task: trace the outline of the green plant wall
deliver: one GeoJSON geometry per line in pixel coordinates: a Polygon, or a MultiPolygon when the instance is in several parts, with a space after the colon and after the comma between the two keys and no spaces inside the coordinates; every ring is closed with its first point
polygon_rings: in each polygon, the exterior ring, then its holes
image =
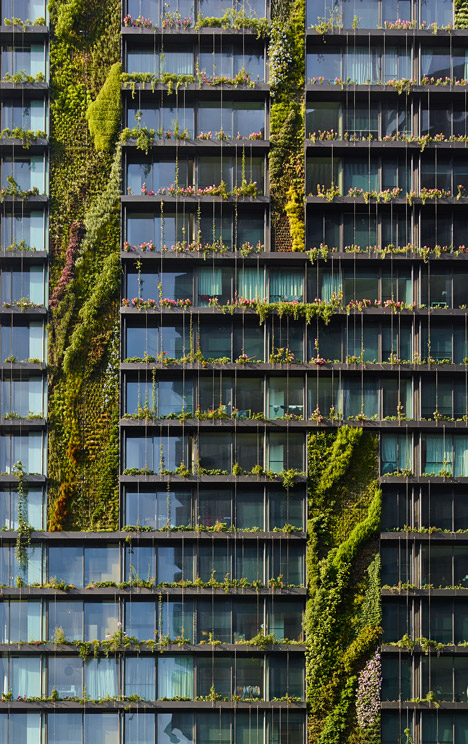
{"type": "Polygon", "coordinates": [[[270,188],[272,203],[272,226],[274,230],[275,249],[282,251],[305,251],[304,204],[305,187],[304,150],[305,124],[305,0],[278,0],[273,4],[269,51],[271,102],[270,112],[271,124],[270,140],[271,146],[269,165],[270,171],[270,188]]]}
{"type": "Polygon", "coordinates": [[[468,28],[468,0],[455,0],[455,28],[468,28]]]}
{"type": "Polygon", "coordinates": [[[50,0],[51,41],[50,46],[51,87],[50,114],[51,134],[50,181],[50,289],[49,360],[49,529],[116,529],[118,521],[118,306],[120,281],[119,238],[120,148],[116,143],[118,120],[120,116],[120,0],[50,0]],[[114,117],[105,116],[111,108],[114,117]]]}
{"type": "MultiPolygon", "coordinates": [[[[307,702],[309,706],[308,744],[371,744],[378,741],[378,725],[370,730],[360,727],[356,718],[359,674],[376,650],[380,633],[381,611],[378,545],[377,536],[380,524],[381,493],[377,485],[377,438],[361,429],[343,426],[336,433],[324,432],[308,435],[308,524],[307,570],[309,595],[305,617],[307,702]]],[[[373,700],[372,705],[379,705],[379,701],[373,700]]]]}

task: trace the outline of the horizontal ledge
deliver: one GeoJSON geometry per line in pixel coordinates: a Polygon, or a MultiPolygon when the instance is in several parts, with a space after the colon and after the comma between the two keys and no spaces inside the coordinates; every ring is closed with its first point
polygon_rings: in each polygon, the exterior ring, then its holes
{"type": "MultiPolygon", "coordinates": [[[[226,597],[226,589],[222,587],[207,588],[201,587],[162,587],[156,585],[150,589],[136,587],[121,589],[115,587],[85,588],[64,590],[40,587],[0,587],[0,598],[6,598],[67,597],[74,597],[92,599],[103,597],[113,597],[117,598],[129,596],[134,597],[140,596],[145,598],[156,597],[160,595],[194,597],[200,595],[226,597]]],[[[304,597],[308,596],[308,590],[302,587],[290,588],[261,588],[257,589],[249,587],[233,587],[228,590],[227,594],[251,597],[261,596],[290,597],[304,597]]]]}
{"type": "Polygon", "coordinates": [[[383,588],[380,594],[384,597],[399,597],[397,596],[406,597],[445,597],[443,598],[459,597],[468,598],[468,587],[465,589],[453,589],[449,588],[445,589],[425,589],[413,588],[409,589],[405,588],[400,589],[396,588],[392,589],[387,589],[383,588]]]}
{"type": "Polygon", "coordinates": [[[25,27],[21,24],[12,24],[5,25],[0,25],[0,35],[12,35],[24,37],[26,35],[37,36],[48,35],[49,31],[49,27],[47,25],[31,24],[25,25],[25,27]]]}
{"type": "Polygon", "coordinates": [[[2,81],[4,82],[0,82],[0,91],[4,90],[6,91],[19,90],[17,91],[28,90],[35,91],[40,90],[46,92],[49,88],[48,82],[21,83],[7,82],[2,81]]]}
{"type": "Polygon", "coordinates": [[[406,701],[394,701],[396,702],[385,701],[381,702],[381,708],[384,710],[395,710],[399,711],[404,710],[431,710],[436,711],[453,710],[468,711],[468,702],[462,703],[437,701],[436,699],[435,703],[424,702],[414,703],[406,701]]]}
{"type": "Polygon", "coordinates": [[[341,94],[351,91],[355,92],[372,93],[377,93],[391,95],[391,94],[404,96],[405,95],[431,93],[452,94],[452,93],[465,94],[468,87],[468,85],[439,85],[431,84],[427,85],[415,84],[411,85],[408,94],[404,91],[399,95],[397,88],[391,85],[375,83],[371,84],[362,84],[344,83],[343,86],[337,84],[324,82],[323,84],[306,83],[305,90],[307,94],[318,91],[330,93],[334,92],[341,94]]]}
{"type": "Polygon", "coordinates": [[[46,307],[25,307],[24,309],[19,306],[13,305],[9,307],[0,306],[0,315],[10,315],[33,316],[46,316],[48,311],[46,307]]]}
{"type": "MultiPolygon", "coordinates": [[[[264,483],[281,485],[281,477],[269,478],[265,476],[258,476],[254,475],[246,476],[220,475],[190,475],[186,477],[171,474],[169,475],[134,475],[136,476],[122,475],[119,476],[119,482],[124,484],[151,483],[162,483],[167,484],[168,481],[175,484],[188,483],[226,483],[253,484],[264,483]]],[[[295,485],[307,482],[307,476],[295,476],[295,485]]]]}
{"type": "MultiPolygon", "coordinates": [[[[120,306],[121,315],[134,315],[138,316],[144,314],[156,316],[185,315],[210,315],[218,317],[227,317],[248,315],[252,317],[259,316],[255,307],[241,306],[235,306],[224,312],[223,305],[207,307],[193,304],[188,307],[170,307],[141,308],[120,306]]],[[[466,317],[468,313],[468,308],[426,308],[402,309],[395,312],[392,307],[369,307],[361,309],[351,308],[348,313],[344,307],[340,309],[332,311],[333,317],[364,316],[402,316],[406,317],[413,316],[425,317],[435,315],[441,317],[466,317]]],[[[281,303],[277,303],[278,307],[274,307],[269,310],[268,315],[277,314],[281,303]]],[[[298,314],[297,320],[305,320],[305,316],[298,314]]],[[[315,305],[316,303],[301,303],[296,305],[315,305]]],[[[291,303],[287,303],[290,308],[295,306],[291,303]]],[[[327,307],[324,302],[323,307],[327,307]]]]}
{"type": "Polygon", "coordinates": [[[47,424],[46,418],[0,418],[0,430],[7,429],[9,430],[14,429],[20,429],[24,430],[29,429],[44,429],[47,424]]]}
{"type": "Polygon", "coordinates": [[[467,29],[457,29],[451,28],[449,32],[439,27],[436,36],[431,28],[423,29],[415,28],[401,29],[379,28],[360,28],[356,29],[348,28],[336,28],[331,31],[323,34],[318,33],[314,28],[310,27],[305,30],[307,38],[325,39],[329,41],[339,38],[347,39],[348,37],[377,38],[388,38],[399,37],[406,38],[410,36],[429,39],[433,42],[434,38],[438,39],[448,39],[452,36],[466,38],[467,34],[467,29]]]}
{"type": "MultiPolygon", "coordinates": [[[[201,36],[205,36],[212,37],[213,35],[226,37],[230,36],[241,37],[251,37],[257,41],[257,32],[253,29],[249,28],[235,29],[230,27],[206,26],[196,29],[192,26],[185,28],[163,28],[159,26],[153,26],[149,28],[123,26],[121,29],[121,34],[130,38],[134,36],[147,36],[151,38],[160,36],[167,37],[173,37],[178,40],[181,38],[197,38],[201,36]]],[[[260,44],[264,43],[264,39],[258,39],[260,44]]]]}
{"type": "Polygon", "coordinates": [[[139,419],[127,418],[121,418],[119,424],[122,429],[152,429],[164,427],[179,429],[184,428],[197,430],[218,428],[231,430],[248,429],[286,430],[293,429],[304,430],[319,429],[338,429],[344,426],[374,430],[387,429],[402,429],[438,431],[442,429],[456,430],[460,429],[466,431],[467,421],[399,420],[369,420],[361,421],[342,419],[336,421],[330,420],[325,417],[323,421],[316,421],[312,419],[281,419],[267,418],[263,419],[247,418],[221,418],[203,419],[187,418],[183,419],[175,418],[170,419],[166,418],[143,418],[139,419]]]}
{"type": "MultiPolygon", "coordinates": [[[[240,93],[258,94],[259,92],[270,93],[270,84],[255,81],[253,87],[246,84],[238,85],[226,83],[209,85],[209,83],[187,83],[179,86],[179,90],[198,93],[212,91],[231,91],[237,94],[240,93]]],[[[123,92],[127,91],[131,93],[133,88],[138,91],[145,91],[150,93],[163,92],[168,93],[168,89],[167,84],[157,83],[153,86],[152,82],[135,82],[129,81],[126,83],[122,83],[122,88],[123,92]]],[[[172,94],[176,94],[176,83],[173,84],[172,94]]],[[[35,84],[39,86],[45,84],[35,84]]],[[[5,85],[10,85],[6,82],[5,85]]]]}
{"type": "MultiPolygon", "coordinates": [[[[213,654],[222,655],[244,653],[252,654],[277,653],[305,653],[305,644],[273,644],[263,647],[253,644],[242,644],[216,643],[212,644],[207,642],[206,644],[194,644],[190,643],[178,644],[168,644],[162,647],[164,653],[184,654],[192,653],[198,657],[202,655],[213,654]]],[[[52,642],[26,643],[13,643],[7,644],[0,644],[0,653],[11,653],[17,650],[28,653],[65,654],[78,654],[77,647],[72,644],[56,644],[52,642]]],[[[143,639],[139,644],[121,648],[120,652],[126,655],[138,654],[139,658],[145,654],[153,655],[162,653],[157,646],[154,651],[147,647],[143,639]]],[[[101,646],[103,652],[105,647],[101,646]]]]}
{"type": "Polygon", "coordinates": [[[232,362],[226,364],[209,362],[203,363],[177,363],[165,364],[161,362],[123,362],[119,365],[122,371],[134,371],[158,369],[177,370],[185,371],[189,370],[200,371],[204,369],[209,370],[238,371],[242,369],[252,372],[275,371],[282,374],[286,371],[297,372],[340,371],[375,371],[392,373],[396,371],[412,373],[416,372],[427,373],[441,372],[454,373],[465,373],[468,365],[462,364],[409,364],[361,363],[350,364],[339,362],[316,365],[312,363],[268,363],[264,362],[240,364],[232,362]]]}
{"type": "MultiPolygon", "coordinates": [[[[161,541],[165,542],[179,539],[196,541],[201,540],[221,539],[237,543],[241,540],[261,540],[268,541],[274,539],[303,541],[307,537],[305,532],[261,531],[244,531],[240,530],[224,531],[186,529],[182,530],[175,529],[169,530],[141,531],[126,531],[122,530],[97,532],[63,531],[48,532],[44,531],[36,531],[31,533],[31,540],[38,542],[57,542],[70,541],[86,543],[98,541],[103,542],[117,542],[124,543],[157,542],[161,541]]],[[[13,530],[9,531],[1,531],[0,532],[0,543],[16,540],[17,532],[13,530]]]]}
{"type": "Polygon", "coordinates": [[[389,484],[397,484],[406,483],[423,485],[421,484],[443,484],[447,485],[456,484],[468,485],[468,477],[455,477],[427,476],[417,475],[407,476],[401,475],[403,476],[380,476],[379,480],[382,485],[389,484]]]}
{"type": "Polygon", "coordinates": [[[4,362],[0,363],[0,377],[6,372],[17,371],[25,372],[23,371],[39,372],[37,371],[45,372],[47,368],[45,363],[39,362],[4,362]]]}
{"type": "Polygon", "coordinates": [[[148,702],[144,701],[132,702],[128,701],[90,702],[55,701],[39,702],[29,702],[17,700],[0,701],[0,710],[17,711],[32,711],[83,710],[92,711],[121,710],[127,712],[131,710],[135,712],[186,710],[190,711],[205,710],[212,710],[287,709],[297,709],[306,711],[306,702],[259,702],[187,701],[160,701],[148,702]]]}
{"type": "MultiPolygon", "coordinates": [[[[48,478],[44,475],[36,474],[31,474],[25,473],[23,478],[26,483],[35,484],[45,484],[48,478]]],[[[0,474],[0,485],[18,484],[18,478],[12,473],[10,474],[0,474]]]]}
{"type": "Polygon", "coordinates": [[[14,259],[24,261],[30,259],[41,259],[43,260],[48,258],[48,252],[43,250],[19,251],[12,251],[0,248],[0,261],[5,259],[10,260],[14,259]]]}
{"type": "Polygon", "coordinates": [[[244,204],[248,203],[255,204],[270,204],[270,197],[264,196],[258,196],[254,197],[248,196],[228,196],[226,199],[221,196],[201,195],[186,196],[182,195],[175,196],[165,195],[156,195],[152,196],[140,195],[121,195],[121,201],[123,205],[129,204],[134,205],[140,203],[147,205],[150,204],[157,204],[162,202],[171,204],[182,203],[186,204],[213,203],[239,203],[244,204]]]}
{"type": "Polygon", "coordinates": [[[413,648],[406,649],[397,645],[386,644],[382,644],[381,648],[381,652],[385,654],[392,654],[396,653],[401,654],[407,653],[412,655],[420,653],[426,655],[435,653],[445,655],[468,655],[468,647],[455,644],[444,644],[444,648],[441,649],[428,647],[427,652],[420,644],[416,644],[413,648]]]}
{"type": "MultiPolygon", "coordinates": [[[[334,197],[332,201],[327,201],[326,197],[314,196],[307,196],[305,200],[306,204],[322,205],[333,204],[342,205],[344,204],[349,205],[354,204],[359,205],[386,206],[391,207],[392,205],[401,206],[405,205],[410,206],[406,197],[400,197],[392,198],[387,203],[381,198],[379,202],[376,197],[372,196],[369,199],[367,204],[362,196],[355,197],[353,196],[340,196],[334,197]]],[[[412,200],[412,205],[425,206],[439,205],[462,206],[467,207],[468,203],[468,197],[458,199],[454,196],[449,197],[444,197],[433,199],[427,198],[424,205],[420,197],[414,197],[412,200]]]]}
{"type": "MultiPolygon", "coordinates": [[[[279,262],[310,263],[309,251],[314,249],[309,248],[301,252],[261,251],[253,251],[245,256],[239,251],[227,251],[223,253],[214,251],[201,252],[181,251],[127,251],[121,250],[120,256],[122,260],[160,260],[206,261],[207,259],[235,264],[241,262],[257,263],[262,261],[273,262],[279,262]]],[[[374,261],[381,264],[383,260],[400,261],[415,261],[419,263],[425,260],[422,254],[410,252],[393,252],[385,254],[364,250],[360,252],[344,251],[329,251],[326,259],[319,256],[314,257],[314,264],[336,260],[348,262],[355,261],[374,261]]],[[[468,261],[468,252],[456,255],[447,251],[437,257],[433,251],[427,256],[426,261],[468,261]]],[[[6,254],[0,252],[0,259],[6,254]]],[[[32,252],[33,256],[38,254],[32,252]]],[[[44,252],[44,257],[48,254],[44,252]]]]}
{"type": "MultiPolygon", "coordinates": [[[[191,149],[195,150],[204,149],[235,149],[240,147],[267,150],[270,146],[270,141],[266,140],[242,138],[228,139],[219,140],[214,138],[212,139],[188,139],[177,138],[163,139],[156,139],[150,145],[150,149],[164,148],[171,149],[191,149]]],[[[123,146],[132,149],[138,149],[136,139],[132,138],[123,143],[123,146]]]]}
{"type": "Polygon", "coordinates": [[[380,539],[385,542],[399,542],[403,541],[424,542],[450,542],[457,542],[468,543],[468,532],[440,532],[436,531],[430,532],[406,531],[382,532],[380,534],[380,539]]]}
{"type": "MultiPolygon", "coordinates": [[[[304,140],[306,149],[344,149],[349,150],[349,148],[385,150],[390,149],[400,149],[410,147],[421,151],[421,143],[414,141],[405,141],[403,140],[389,141],[375,139],[371,140],[354,140],[350,138],[346,140],[341,139],[321,140],[314,141],[309,139],[304,140]]],[[[424,149],[450,149],[454,148],[465,149],[468,147],[468,138],[467,141],[452,141],[448,140],[437,142],[432,141],[424,144],[424,149]]]]}

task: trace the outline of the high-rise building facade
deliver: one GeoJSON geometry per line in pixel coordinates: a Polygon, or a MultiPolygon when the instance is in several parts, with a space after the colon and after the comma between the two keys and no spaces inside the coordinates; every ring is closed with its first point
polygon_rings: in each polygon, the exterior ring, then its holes
{"type": "Polygon", "coordinates": [[[468,740],[468,433],[468,270],[466,264],[468,185],[468,4],[446,0],[176,0],[1,0],[0,143],[0,303],[0,589],[0,744],[467,744],[468,740]]]}

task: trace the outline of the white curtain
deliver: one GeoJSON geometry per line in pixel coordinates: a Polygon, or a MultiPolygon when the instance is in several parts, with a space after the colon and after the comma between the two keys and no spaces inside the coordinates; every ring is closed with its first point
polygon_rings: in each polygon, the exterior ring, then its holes
{"type": "Polygon", "coordinates": [[[87,660],[85,667],[85,684],[88,697],[94,700],[98,700],[108,696],[116,696],[118,693],[118,685],[117,664],[115,659],[100,658],[87,660]]]}
{"type": "Polygon", "coordinates": [[[453,438],[455,453],[455,463],[454,476],[468,476],[468,436],[456,436],[453,438]]]}
{"type": "Polygon", "coordinates": [[[10,661],[10,685],[14,698],[19,696],[34,697],[41,695],[41,662],[40,658],[30,658],[24,657],[20,658],[14,657],[10,661]]]}
{"type": "Polygon", "coordinates": [[[189,657],[160,657],[158,660],[158,698],[167,698],[182,697],[193,698],[193,659],[189,657]]]}

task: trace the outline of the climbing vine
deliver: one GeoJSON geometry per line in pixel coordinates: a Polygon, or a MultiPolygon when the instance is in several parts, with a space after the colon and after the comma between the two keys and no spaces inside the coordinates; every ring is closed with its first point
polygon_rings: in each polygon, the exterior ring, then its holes
{"type": "Polygon", "coordinates": [[[28,560],[27,553],[27,549],[30,545],[31,541],[32,526],[28,522],[28,507],[27,492],[24,482],[24,470],[21,460],[14,465],[14,473],[17,479],[17,535],[15,549],[15,554],[21,573],[26,569],[28,560]]]}
{"type": "Polygon", "coordinates": [[[304,205],[305,183],[303,150],[305,133],[304,115],[305,55],[305,0],[277,0],[272,9],[272,23],[269,48],[270,80],[272,101],[271,105],[270,160],[270,184],[272,199],[272,220],[275,233],[275,249],[283,251],[305,251],[304,234],[304,205]]]}
{"type": "Polygon", "coordinates": [[[380,632],[380,560],[376,553],[375,537],[380,525],[381,493],[377,486],[377,444],[375,436],[344,426],[337,433],[321,432],[308,436],[308,537],[307,560],[309,596],[305,617],[307,701],[309,705],[309,742],[315,744],[367,744],[372,705],[366,702],[375,688],[374,679],[367,686],[366,664],[375,652],[380,632]],[[357,718],[357,691],[360,695],[359,722],[357,718]]]}
{"type": "Polygon", "coordinates": [[[103,3],[98,0],[50,0],[51,35],[50,54],[51,74],[50,249],[51,315],[49,332],[49,530],[117,527],[118,483],[118,376],[109,372],[109,366],[119,364],[114,352],[119,290],[119,230],[120,146],[117,142],[120,113],[120,2],[113,0],[103,3]]]}

